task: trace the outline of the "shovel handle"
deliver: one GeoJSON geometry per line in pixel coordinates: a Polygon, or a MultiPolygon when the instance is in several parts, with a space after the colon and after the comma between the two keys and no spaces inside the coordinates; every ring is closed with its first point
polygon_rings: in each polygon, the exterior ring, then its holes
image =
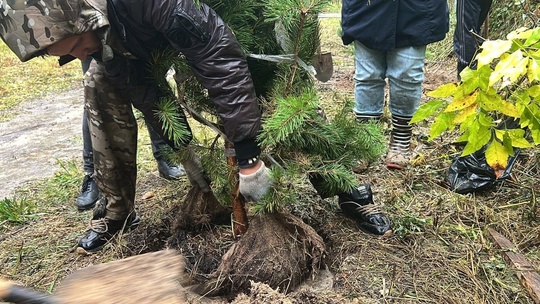
{"type": "Polygon", "coordinates": [[[17,285],[10,281],[0,278],[0,300],[18,304],[53,304],[58,303],[51,298],[51,297],[46,294],[34,291],[24,287],[17,285]]]}

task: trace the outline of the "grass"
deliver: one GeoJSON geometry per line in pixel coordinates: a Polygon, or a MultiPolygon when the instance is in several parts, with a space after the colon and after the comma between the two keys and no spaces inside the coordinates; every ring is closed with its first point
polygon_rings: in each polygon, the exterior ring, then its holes
{"type": "MultiPolygon", "coordinates": [[[[343,298],[362,303],[534,303],[516,276],[516,270],[505,262],[502,252],[486,233],[488,227],[494,228],[517,245],[516,252],[522,253],[538,271],[540,264],[540,224],[537,195],[540,178],[540,151],[533,149],[523,152],[512,172],[512,179],[499,183],[491,190],[462,196],[447,189],[445,181],[449,163],[460,151],[450,136],[429,142],[425,140],[429,124],[423,123],[414,127],[414,143],[420,155],[411,167],[403,171],[390,171],[380,162],[371,163],[368,171],[358,175],[359,182],[373,184],[376,202],[385,204],[385,210],[394,222],[394,235],[387,238],[373,238],[357,230],[353,223],[335,214],[336,200],[331,198],[322,201],[308,184],[298,189],[304,195],[291,210],[314,227],[325,238],[329,258],[326,265],[334,275],[332,288],[328,292],[332,298],[317,303],[346,303],[343,298]]],[[[135,232],[121,237],[101,252],[88,256],[78,256],[71,252],[76,239],[85,229],[89,214],[75,211],[72,202],[77,194],[82,172],[77,160],[59,163],[60,171],[52,177],[20,190],[15,197],[0,202],[0,247],[0,275],[41,291],[50,292],[62,278],[74,271],[92,265],[162,248],[170,230],[173,207],[181,202],[186,192],[187,182],[171,182],[157,178],[149,145],[139,145],[139,172],[136,201],[137,211],[143,218],[143,223],[135,232]]],[[[334,79],[320,85],[321,98],[325,111],[352,97],[352,74],[354,70],[351,48],[343,46],[337,36],[339,19],[324,19],[323,24],[323,51],[332,51],[334,62],[334,79]]],[[[432,90],[435,84],[454,79],[454,59],[449,56],[450,34],[446,40],[430,46],[426,77],[425,90],[432,90]]],[[[146,130],[142,126],[139,134],[144,142],[148,142],[146,130]]],[[[206,240],[202,236],[194,246],[204,248],[206,240]]],[[[14,77],[5,82],[15,82],[14,77]]]]}
{"type": "Polygon", "coordinates": [[[3,71],[0,74],[0,122],[4,121],[15,114],[14,110],[16,106],[25,101],[39,97],[51,92],[62,91],[75,87],[81,84],[82,74],[80,62],[76,60],[62,67],[58,66],[57,58],[50,57],[46,58],[35,58],[26,63],[21,62],[9,49],[6,44],[0,42],[0,69],[3,71]]]}
{"type": "Polygon", "coordinates": [[[24,198],[18,199],[3,198],[5,199],[0,200],[0,223],[13,223],[20,224],[24,223],[26,219],[32,216],[35,205],[24,198]]]}

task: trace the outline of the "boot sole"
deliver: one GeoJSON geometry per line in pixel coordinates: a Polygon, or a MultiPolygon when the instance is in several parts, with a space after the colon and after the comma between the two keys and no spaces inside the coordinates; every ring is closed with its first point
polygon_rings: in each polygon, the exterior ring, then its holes
{"type": "Polygon", "coordinates": [[[337,213],[346,218],[352,220],[355,224],[356,227],[363,232],[372,236],[378,237],[391,235],[393,233],[391,228],[387,230],[383,233],[382,234],[374,232],[368,229],[361,225],[357,217],[347,215],[341,210],[340,209],[337,213]]]}
{"type": "Polygon", "coordinates": [[[405,169],[405,166],[403,165],[401,165],[393,163],[388,163],[386,164],[388,168],[392,169],[401,170],[405,169]]]}
{"type": "Polygon", "coordinates": [[[97,204],[97,199],[93,204],[83,207],[77,206],[77,210],[80,212],[89,211],[87,210],[92,210],[95,206],[96,202],[97,204]]]}
{"type": "Polygon", "coordinates": [[[186,176],[184,175],[182,175],[177,177],[169,175],[164,174],[160,172],[159,175],[161,177],[165,179],[174,181],[179,180],[180,180],[182,176],[186,176]]]}

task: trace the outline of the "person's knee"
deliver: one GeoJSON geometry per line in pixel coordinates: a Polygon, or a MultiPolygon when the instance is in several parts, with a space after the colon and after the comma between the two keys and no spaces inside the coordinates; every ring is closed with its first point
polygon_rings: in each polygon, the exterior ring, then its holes
{"type": "Polygon", "coordinates": [[[356,40],[355,45],[355,66],[356,72],[354,78],[355,82],[369,81],[380,82],[384,82],[386,71],[386,59],[385,52],[370,49],[366,47],[362,44],[356,40]]]}
{"type": "Polygon", "coordinates": [[[413,84],[422,84],[424,77],[424,63],[426,46],[419,46],[417,47],[410,47],[397,50],[390,55],[387,73],[387,77],[391,80],[393,79],[396,82],[403,82],[413,84]]]}

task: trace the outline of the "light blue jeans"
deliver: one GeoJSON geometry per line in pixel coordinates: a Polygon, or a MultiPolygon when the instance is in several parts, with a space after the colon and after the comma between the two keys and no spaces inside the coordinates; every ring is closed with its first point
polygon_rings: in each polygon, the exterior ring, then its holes
{"type": "Polygon", "coordinates": [[[385,79],[388,78],[389,90],[389,98],[388,103],[391,114],[403,117],[412,117],[419,106],[422,93],[422,85],[424,77],[423,73],[426,46],[406,47],[387,52],[369,49],[359,42],[355,40],[355,56],[356,72],[354,77],[355,91],[355,101],[354,112],[359,115],[379,116],[383,114],[385,103],[385,79]]]}

